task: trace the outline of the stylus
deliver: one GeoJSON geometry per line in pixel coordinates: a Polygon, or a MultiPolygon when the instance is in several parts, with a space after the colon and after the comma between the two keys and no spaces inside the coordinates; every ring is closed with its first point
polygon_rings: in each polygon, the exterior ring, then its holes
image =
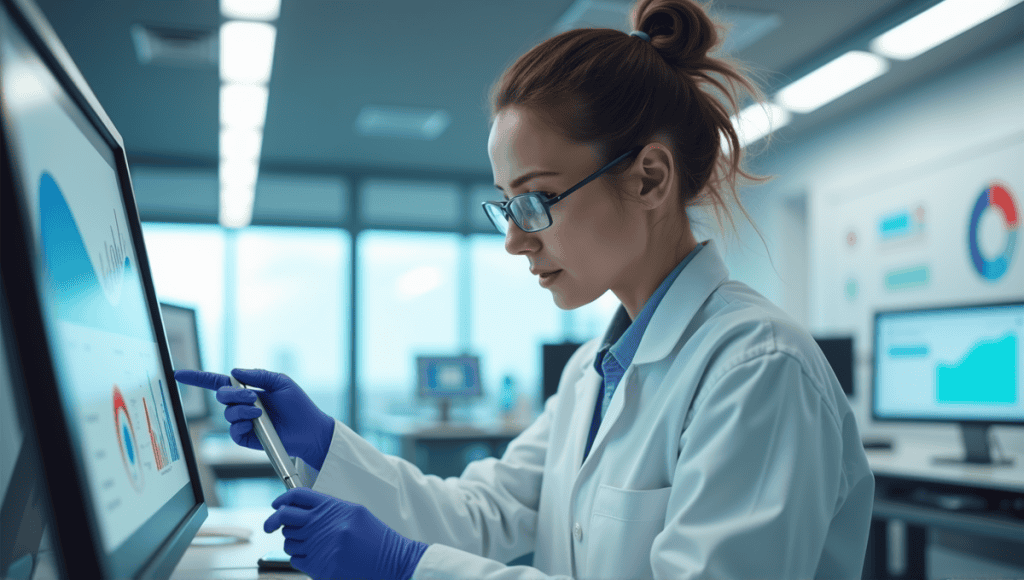
{"type": "MultiPolygon", "coordinates": [[[[264,406],[257,395],[254,405],[262,411],[261,415],[252,421],[257,437],[265,450],[275,471],[288,489],[296,488],[301,486],[301,479],[294,464],[290,459],[272,423],[264,406]]],[[[230,379],[233,386],[254,390],[252,387],[241,383],[232,376],[230,379]]]]}

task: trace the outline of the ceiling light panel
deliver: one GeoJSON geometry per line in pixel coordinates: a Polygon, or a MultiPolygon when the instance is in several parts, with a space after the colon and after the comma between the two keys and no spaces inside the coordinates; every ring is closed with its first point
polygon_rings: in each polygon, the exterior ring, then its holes
{"type": "Polygon", "coordinates": [[[223,24],[220,31],[220,73],[222,82],[249,84],[268,84],[271,73],[276,32],[275,26],[261,22],[230,21],[223,24]]]}
{"type": "Polygon", "coordinates": [[[355,123],[357,132],[364,136],[384,136],[426,140],[434,140],[444,133],[451,121],[450,115],[446,111],[438,109],[423,109],[402,107],[380,106],[365,106],[360,110],[355,123]]]}
{"type": "MultiPolygon", "coordinates": [[[[734,117],[730,118],[738,134],[741,148],[757,141],[769,134],[787,125],[791,118],[790,112],[773,103],[760,103],[749,106],[740,112],[738,118],[734,117]]],[[[729,144],[723,139],[726,148],[729,144]]]]}
{"type": "Polygon", "coordinates": [[[222,126],[258,128],[264,126],[268,97],[268,89],[262,85],[233,84],[221,84],[220,93],[220,122],[222,126]]]}
{"type": "Polygon", "coordinates": [[[864,51],[850,51],[781,89],[775,97],[775,102],[794,112],[808,113],[885,73],[889,67],[888,62],[882,57],[864,51]]]}
{"type": "Polygon", "coordinates": [[[871,43],[871,51],[890,58],[904,60],[913,58],[981,23],[1017,4],[1023,0],[945,0],[874,39],[871,43]]]}
{"type": "Polygon", "coordinates": [[[226,18],[231,19],[270,21],[277,19],[279,14],[280,6],[280,0],[220,0],[220,7],[222,15],[226,18]]]}

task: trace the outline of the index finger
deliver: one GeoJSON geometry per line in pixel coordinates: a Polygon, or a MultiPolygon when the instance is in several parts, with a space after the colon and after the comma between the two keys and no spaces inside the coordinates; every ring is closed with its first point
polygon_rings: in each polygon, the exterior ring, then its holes
{"type": "Polygon", "coordinates": [[[180,370],[174,372],[174,378],[179,382],[212,390],[216,390],[221,387],[230,385],[230,378],[224,375],[209,372],[193,370],[180,370]]]}

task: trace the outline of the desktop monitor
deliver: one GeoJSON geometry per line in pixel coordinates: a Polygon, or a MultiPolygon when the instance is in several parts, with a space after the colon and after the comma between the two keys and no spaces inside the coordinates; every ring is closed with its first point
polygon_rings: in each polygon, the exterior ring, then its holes
{"type": "Polygon", "coordinates": [[[876,312],[874,320],[874,382],[872,400],[872,416],[879,421],[919,421],[959,423],[966,453],[964,458],[936,458],[936,462],[1003,463],[1008,461],[993,461],[989,446],[988,429],[991,424],[1024,425],[1024,302],[1001,303],[876,312]]]}
{"type": "MultiPolygon", "coordinates": [[[[161,302],[160,307],[172,363],[175,370],[188,369],[202,370],[196,311],[192,308],[161,302]]],[[[188,420],[202,420],[210,417],[212,408],[207,393],[212,394],[210,390],[187,386],[179,389],[185,414],[188,420]]]]}
{"type": "Polygon", "coordinates": [[[28,0],[0,0],[0,239],[2,281],[24,385],[23,389],[52,509],[53,538],[63,569],[80,578],[168,578],[208,513],[178,391],[145,250],[122,139],[38,8],[28,0]]]}
{"type": "Polygon", "coordinates": [[[420,397],[437,399],[441,414],[441,422],[447,423],[449,419],[448,411],[452,400],[482,396],[482,391],[479,366],[479,357],[465,355],[461,356],[416,356],[417,368],[417,393],[420,397]]]}
{"type": "Polygon", "coordinates": [[[554,344],[542,344],[542,378],[543,400],[545,401],[557,391],[564,368],[572,356],[582,343],[570,342],[565,342],[554,344]]]}
{"type": "Polygon", "coordinates": [[[833,370],[844,393],[849,397],[853,394],[854,379],[853,374],[854,362],[853,337],[847,336],[845,337],[815,337],[816,342],[833,370]]]}

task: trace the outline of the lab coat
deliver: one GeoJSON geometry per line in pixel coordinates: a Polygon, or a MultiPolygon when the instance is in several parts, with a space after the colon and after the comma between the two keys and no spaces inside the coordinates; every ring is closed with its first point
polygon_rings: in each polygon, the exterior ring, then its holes
{"type": "Polygon", "coordinates": [[[589,455],[582,460],[601,378],[592,366],[601,336],[582,345],[565,366],[557,393],[548,399],[539,418],[510,443],[501,459],[489,458],[470,463],[459,478],[425,475],[409,461],[383,454],[339,421],[320,473],[303,464],[306,480],[315,490],[362,505],[402,535],[430,544],[417,567],[413,579],[650,578],[680,580],[692,578],[743,579],[861,578],[875,487],[852,411],[835,376],[812,337],[781,310],[743,283],[732,280],[712,240],[677,277],[652,317],[635,355],[614,393],[589,455]],[[502,564],[534,551],[533,567],[502,564]]]}

